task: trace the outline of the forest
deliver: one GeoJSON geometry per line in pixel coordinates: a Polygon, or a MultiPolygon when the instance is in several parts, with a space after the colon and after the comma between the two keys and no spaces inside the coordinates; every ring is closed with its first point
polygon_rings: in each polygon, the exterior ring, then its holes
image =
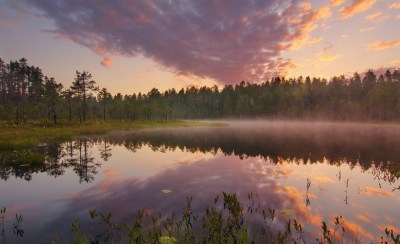
{"type": "Polygon", "coordinates": [[[162,92],[155,88],[151,89],[148,93],[112,94],[105,88],[98,88],[89,71],[76,71],[75,79],[71,83],[70,87],[65,87],[53,78],[45,75],[39,67],[30,66],[25,58],[7,62],[0,58],[0,120],[12,122],[17,124],[32,120],[48,120],[53,123],[64,122],[84,122],[88,120],[149,120],[231,118],[268,118],[291,119],[362,120],[400,120],[400,68],[393,71],[387,70],[384,74],[377,76],[371,69],[363,75],[356,73],[349,78],[342,75],[333,77],[329,80],[322,78],[301,76],[296,78],[275,77],[262,83],[254,83],[242,81],[235,85],[225,85],[222,89],[215,85],[211,87],[192,87],[183,88],[178,91],[173,88],[162,92]]]}

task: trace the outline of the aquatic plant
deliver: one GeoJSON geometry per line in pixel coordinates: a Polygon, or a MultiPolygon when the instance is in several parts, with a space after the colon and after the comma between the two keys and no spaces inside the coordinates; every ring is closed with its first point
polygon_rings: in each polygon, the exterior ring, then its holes
{"type": "MultiPolygon", "coordinates": [[[[89,212],[90,218],[99,220],[95,224],[89,225],[87,231],[81,233],[81,225],[75,221],[72,224],[73,242],[78,243],[100,243],[104,242],[117,243],[306,243],[311,240],[305,237],[304,225],[294,218],[289,218],[284,225],[273,225],[278,213],[274,208],[261,209],[257,202],[258,194],[248,193],[250,204],[247,209],[238,199],[236,193],[230,194],[222,192],[222,202],[219,195],[214,198],[214,202],[211,206],[207,206],[203,214],[193,214],[192,206],[193,197],[186,197],[187,205],[181,214],[171,213],[166,216],[149,214],[145,209],[137,210],[132,224],[125,223],[121,224],[114,223],[111,219],[112,213],[104,214],[95,210],[89,212]],[[245,221],[245,214],[261,214],[263,219],[261,227],[245,221]],[[100,230],[100,234],[93,230],[100,230]],[[93,228],[95,225],[102,228],[93,228]]],[[[359,237],[345,237],[345,221],[342,216],[335,216],[332,227],[324,220],[321,224],[321,233],[314,238],[318,244],[345,243],[360,243],[359,237]]],[[[389,244],[400,244],[400,235],[396,235],[392,229],[386,228],[384,237],[380,237],[381,243],[389,244]]],[[[286,211],[280,211],[284,215],[286,211]]]]}

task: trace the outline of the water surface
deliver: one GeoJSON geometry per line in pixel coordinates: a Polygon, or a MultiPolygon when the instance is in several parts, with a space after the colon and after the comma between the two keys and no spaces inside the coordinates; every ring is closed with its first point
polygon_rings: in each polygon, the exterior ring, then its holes
{"type": "MultiPolygon", "coordinates": [[[[243,121],[230,123],[225,127],[199,128],[178,128],[115,132],[103,137],[87,138],[56,144],[39,145],[35,150],[46,155],[46,159],[31,166],[12,161],[12,152],[1,152],[0,175],[0,206],[7,206],[6,242],[47,242],[55,235],[62,240],[70,238],[71,221],[76,220],[85,228],[85,223],[90,223],[88,211],[92,209],[113,213],[114,222],[132,222],[136,210],[141,208],[153,214],[174,212],[179,213],[184,209],[187,196],[193,196],[193,213],[203,213],[205,206],[211,205],[215,196],[224,192],[237,194],[246,209],[253,203],[248,198],[248,192],[257,193],[256,202],[259,208],[274,208],[279,213],[272,226],[278,231],[290,219],[295,219],[304,225],[306,239],[313,241],[321,232],[321,224],[323,220],[333,226],[333,217],[343,216],[347,240],[379,241],[387,226],[399,234],[400,218],[399,206],[400,200],[400,152],[400,125],[383,125],[312,122],[243,121]],[[23,214],[24,238],[13,236],[11,228],[15,213],[23,214]]],[[[262,224],[261,215],[247,213],[247,221],[256,228],[262,224]]]]}

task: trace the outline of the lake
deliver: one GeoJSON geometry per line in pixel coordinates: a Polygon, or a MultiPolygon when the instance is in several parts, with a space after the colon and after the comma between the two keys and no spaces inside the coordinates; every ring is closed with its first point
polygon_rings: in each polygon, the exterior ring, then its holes
{"type": "Polygon", "coordinates": [[[295,219],[304,226],[302,237],[306,242],[321,238],[323,220],[333,229],[335,217],[342,216],[340,223],[345,230],[343,237],[347,241],[380,242],[380,237],[385,235],[385,228],[393,229],[395,233],[400,234],[400,125],[314,122],[265,121],[224,121],[229,126],[213,127],[175,128],[115,132],[102,136],[87,137],[61,143],[40,144],[29,152],[0,152],[0,207],[6,207],[4,240],[8,243],[48,242],[53,238],[63,241],[71,238],[71,223],[75,220],[81,224],[82,231],[96,229],[88,212],[95,209],[104,213],[112,212],[112,220],[117,223],[133,223],[137,209],[144,209],[147,213],[164,218],[173,212],[178,216],[185,209],[188,197],[192,197],[192,213],[202,215],[206,207],[212,205],[217,195],[222,199],[222,192],[236,194],[243,207],[244,218],[252,234],[260,231],[261,225],[270,225],[273,231],[285,230],[287,221],[295,219]],[[12,225],[15,221],[15,214],[22,214],[24,237],[13,235],[12,225]],[[275,220],[266,223],[261,212],[269,208],[275,210],[275,220]],[[38,154],[46,157],[30,165],[19,159],[38,154]]]}

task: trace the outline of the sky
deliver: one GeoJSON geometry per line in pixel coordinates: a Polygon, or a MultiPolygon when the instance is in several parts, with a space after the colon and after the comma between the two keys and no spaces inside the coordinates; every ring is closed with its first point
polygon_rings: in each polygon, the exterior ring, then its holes
{"type": "Polygon", "coordinates": [[[105,87],[112,93],[130,94],[149,91],[153,86],[162,91],[171,88],[179,89],[192,86],[236,84],[243,80],[252,83],[262,83],[274,76],[288,77],[311,76],[327,78],[337,75],[351,76],[355,72],[362,73],[369,69],[378,70],[400,68],[400,1],[390,0],[313,0],[307,1],[291,0],[85,0],[0,0],[0,57],[7,62],[25,57],[30,65],[39,66],[45,74],[70,87],[76,71],[88,70],[99,87],[105,87]]]}

